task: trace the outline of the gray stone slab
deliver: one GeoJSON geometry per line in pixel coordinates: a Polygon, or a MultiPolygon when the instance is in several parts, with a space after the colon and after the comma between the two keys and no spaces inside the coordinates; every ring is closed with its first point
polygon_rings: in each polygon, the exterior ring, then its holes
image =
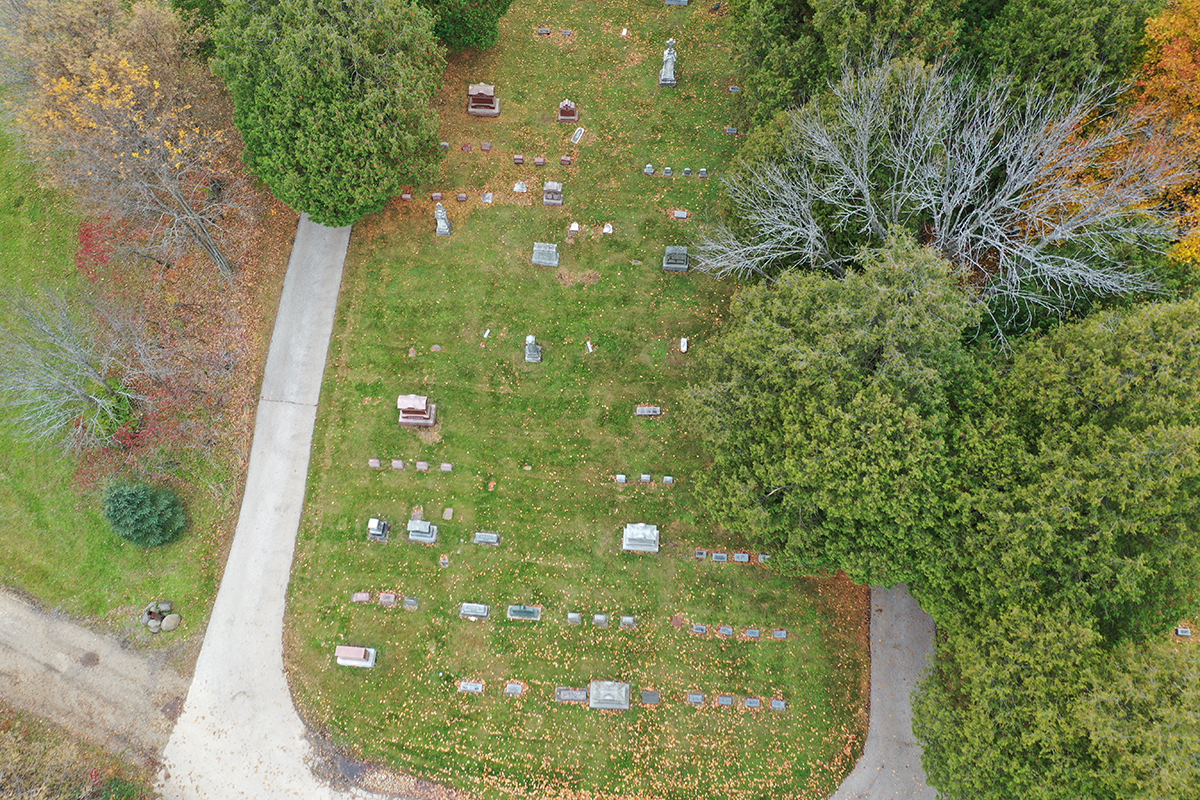
{"type": "Polygon", "coordinates": [[[422,461],[418,461],[415,466],[418,471],[427,472],[429,469],[429,463],[422,461]]]}
{"type": "Polygon", "coordinates": [[[657,525],[642,523],[630,523],[625,526],[623,533],[622,546],[623,551],[654,553],[658,553],[660,546],[660,535],[657,525]]]}
{"type": "Polygon", "coordinates": [[[574,132],[571,138],[571,142],[574,144],[579,144],[586,130],[582,127],[578,127],[574,132]]]}
{"type": "Polygon", "coordinates": [[[593,625],[597,627],[608,627],[609,623],[609,615],[605,614],[597,614],[593,616],[593,625]]]}
{"type": "Polygon", "coordinates": [[[689,249],[685,246],[668,245],[665,248],[662,266],[664,271],[683,272],[688,271],[690,263],[689,249]]]}
{"type": "Polygon", "coordinates": [[[713,561],[723,563],[728,561],[728,554],[723,552],[714,552],[711,557],[713,561]]]}
{"type": "Polygon", "coordinates": [[[481,544],[493,546],[498,546],[501,540],[498,534],[491,532],[481,531],[474,534],[473,542],[476,544],[481,544]]]}
{"type": "Polygon", "coordinates": [[[462,603],[460,609],[460,617],[472,619],[485,619],[489,617],[490,611],[489,605],[476,603],[462,603]]]}
{"type": "Polygon", "coordinates": [[[494,200],[494,192],[485,192],[482,196],[482,202],[486,204],[492,204],[494,200]]]}
{"type": "Polygon", "coordinates": [[[773,631],[773,638],[777,640],[784,640],[788,638],[788,634],[787,630],[780,629],[773,631]]]}
{"type": "Polygon", "coordinates": [[[772,557],[768,554],[759,554],[757,559],[760,564],[764,564],[772,557]]]}
{"type": "Polygon", "coordinates": [[[637,627],[637,619],[633,616],[620,616],[620,627],[624,629],[633,629],[637,627]]]}
{"type": "Polygon", "coordinates": [[[567,616],[567,620],[569,624],[576,625],[580,625],[582,621],[582,617],[580,613],[576,612],[568,612],[567,616]]]}
{"type": "Polygon", "coordinates": [[[1192,633],[1191,629],[1187,627],[1177,627],[1175,630],[1175,636],[1183,638],[1187,638],[1191,637],[1192,633]]]}
{"type": "Polygon", "coordinates": [[[687,6],[690,0],[664,0],[664,5],[669,6],[681,6],[679,7],[687,6]]]}
{"type": "Polygon", "coordinates": [[[728,626],[720,626],[717,631],[722,635],[729,636],[733,635],[734,631],[732,627],[728,626]]]}
{"type": "Polygon", "coordinates": [[[652,474],[640,474],[640,482],[648,484],[653,482],[652,474]]]}
{"type": "Polygon", "coordinates": [[[631,705],[631,687],[629,683],[609,681],[592,681],[589,687],[589,706],[594,709],[607,710],[628,710],[631,705]]]}
{"type": "Polygon", "coordinates": [[[551,243],[535,242],[533,250],[532,263],[536,265],[555,267],[559,266],[559,254],[557,248],[557,244],[551,243]]]}
{"type": "Polygon", "coordinates": [[[397,597],[395,593],[381,593],[379,599],[379,603],[386,607],[390,607],[395,606],[397,597]]]}
{"type": "Polygon", "coordinates": [[[511,682],[505,685],[504,694],[510,696],[518,696],[522,694],[524,690],[523,684],[515,682],[511,682]]]}
{"type": "Polygon", "coordinates": [[[507,609],[507,618],[515,620],[540,621],[542,611],[541,607],[521,605],[510,605],[507,609]]]}
{"type": "Polygon", "coordinates": [[[446,462],[442,462],[440,465],[440,470],[443,472],[451,472],[453,468],[453,464],[446,462]]]}
{"type": "Polygon", "coordinates": [[[699,705],[704,704],[704,695],[700,693],[689,693],[687,696],[687,701],[692,704],[699,705]]]}
{"type": "Polygon", "coordinates": [[[437,542],[438,538],[438,527],[425,520],[414,519],[409,521],[407,527],[409,540],[418,543],[432,544],[437,542]]]}
{"type": "Polygon", "coordinates": [[[665,475],[662,481],[664,485],[673,485],[675,480],[673,476],[665,475]]]}
{"type": "Polygon", "coordinates": [[[458,691],[461,693],[467,693],[482,694],[484,687],[483,682],[469,681],[464,680],[459,683],[458,691]]]}
{"type": "Polygon", "coordinates": [[[443,520],[448,521],[453,520],[454,510],[451,506],[444,509],[442,516],[443,520]]]}
{"type": "Polygon", "coordinates": [[[750,555],[746,553],[735,553],[733,557],[734,562],[741,563],[749,563],[750,559],[750,555]]]}
{"type": "Polygon", "coordinates": [[[356,592],[352,594],[351,601],[355,603],[366,603],[370,601],[370,592],[356,592]]]}
{"type": "Polygon", "coordinates": [[[761,634],[759,629],[752,628],[748,628],[746,631],[746,636],[752,639],[756,639],[760,638],[761,634]]]}
{"type": "Polygon", "coordinates": [[[757,708],[761,707],[761,700],[758,698],[746,698],[744,702],[745,706],[749,708],[757,708]]]}
{"type": "Polygon", "coordinates": [[[393,470],[405,470],[405,462],[399,459],[395,459],[391,461],[391,466],[393,470]]]}
{"type": "Polygon", "coordinates": [[[635,416],[644,416],[648,417],[653,416],[658,416],[662,414],[661,407],[655,406],[637,406],[635,412],[635,416]]]}
{"type": "Polygon", "coordinates": [[[787,706],[786,701],[778,699],[773,699],[770,703],[772,710],[785,710],[787,706]]]}
{"type": "Polygon", "coordinates": [[[701,624],[692,624],[692,632],[698,634],[707,634],[707,625],[701,624]]]}
{"type": "Polygon", "coordinates": [[[682,209],[678,209],[673,212],[673,218],[681,220],[688,218],[688,212],[682,209]]]}
{"type": "Polygon", "coordinates": [[[703,560],[707,559],[708,555],[708,551],[704,549],[699,549],[699,548],[695,550],[695,558],[699,560],[703,560]]]}
{"type": "Polygon", "coordinates": [[[382,465],[380,459],[374,458],[368,459],[368,464],[370,468],[377,469],[381,468],[382,465]]]}
{"type": "Polygon", "coordinates": [[[556,701],[561,702],[577,702],[581,703],[588,702],[588,689],[565,687],[556,687],[555,694],[556,701]]]}
{"type": "Polygon", "coordinates": [[[405,596],[403,603],[405,609],[413,611],[418,610],[419,606],[419,602],[418,598],[405,596]]]}
{"type": "Polygon", "coordinates": [[[718,695],[718,704],[722,706],[733,706],[733,697],[728,695],[718,695]]]}
{"type": "Polygon", "coordinates": [[[660,693],[656,691],[646,690],[641,690],[641,702],[645,705],[656,705],[660,703],[660,693]]]}
{"type": "Polygon", "coordinates": [[[627,484],[627,476],[624,474],[617,474],[615,477],[615,482],[619,484],[627,484]]]}

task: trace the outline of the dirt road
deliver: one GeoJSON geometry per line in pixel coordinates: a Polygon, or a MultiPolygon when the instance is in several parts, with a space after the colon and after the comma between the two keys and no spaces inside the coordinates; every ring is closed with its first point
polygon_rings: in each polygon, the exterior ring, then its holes
{"type": "Polygon", "coordinates": [[[141,653],[124,649],[116,638],[98,634],[62,616],[45,613],[10,591],[0,588],[0,694],[9,704],[63,725],[80,737],[144,765],[157,764],[188,690],[188,681],[166,665],[165,653],[141,653]]]}

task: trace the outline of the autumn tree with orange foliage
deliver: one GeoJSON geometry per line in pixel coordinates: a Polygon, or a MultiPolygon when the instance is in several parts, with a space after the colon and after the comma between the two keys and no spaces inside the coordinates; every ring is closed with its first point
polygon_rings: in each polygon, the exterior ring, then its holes
{"type": "MultiPolygon", "coordinates": [[[[1200,0],[1175,0],[1158,16],[1146,21],[1147,54],[1137,86],[1139,104],[1157,107],[1176,124],[1176,133],[1187,157],[1195,164],[1200,160],[1200,0]]],[[[1173,192],[1171,198],[1181,209],[1181,226],[1187,232],[1171,253],[1178,259],[1200,262],[1200,172],[1193,171],[1199,178],[1173,192]]]]}

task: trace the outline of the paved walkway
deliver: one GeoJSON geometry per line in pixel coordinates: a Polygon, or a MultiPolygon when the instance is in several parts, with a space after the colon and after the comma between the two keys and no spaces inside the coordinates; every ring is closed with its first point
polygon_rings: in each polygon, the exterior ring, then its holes
{"type": "Polygon", "coordinates": [[[928,786],[921,762],[921,749],[912,732],[912,693],[917,687],[932,653],[934,626],[932,618],[922,610],[904,585],[889,590],[871,587],[871,697],[869,729],[863,755],[831,800],[936,800],[937,791],[928,786]]]}
{"type": "Polygon", "coordinates": [[[166,653],[139,653],[126,650],[115,637],[98,634],[61,615],[47,613],[14,594],[0,588],[0,692],[11,705],[59,723],[76,734],[115,753],[122,753],[143,764],[153,764],[169,736],[189,683],[166,664],[166,653]]]}
{"type": "Polygon", "coordinates": [[[264,375],[243,502],[235,536],[183,712],[166,747],[159,789],[167,800],[223,800],[291,798],[324,799],[345,796],[317,782],[309,767],[312,750],[294,707],[283,669],[282,636],[287,588],[304,497],[314,421],[351,228],[332,229],[315,224],[302,215],[288,268],[264,375]]]}

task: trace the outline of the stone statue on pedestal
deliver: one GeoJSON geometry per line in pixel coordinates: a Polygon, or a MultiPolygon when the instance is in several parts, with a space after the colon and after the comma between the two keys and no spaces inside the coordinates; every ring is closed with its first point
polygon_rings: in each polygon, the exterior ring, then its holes
{"type": "Polygon", "coordinates": [[[451,234],[451,225],[448,219],[446,210],[440,202],[436,206],[434,213],[437,224],[436,235],[439,236],[449,237],[451,234]]]}
{"type": "Polygon", "coordinates": [[[659,82],[659,86],[675,87],[677,83],[675,72],[675,63],[677,59],[677,54],[675,50],[676,40],[672,38],[667,41],[667,47],[663,55],[663,65],[660,71],[659,82]]]}

